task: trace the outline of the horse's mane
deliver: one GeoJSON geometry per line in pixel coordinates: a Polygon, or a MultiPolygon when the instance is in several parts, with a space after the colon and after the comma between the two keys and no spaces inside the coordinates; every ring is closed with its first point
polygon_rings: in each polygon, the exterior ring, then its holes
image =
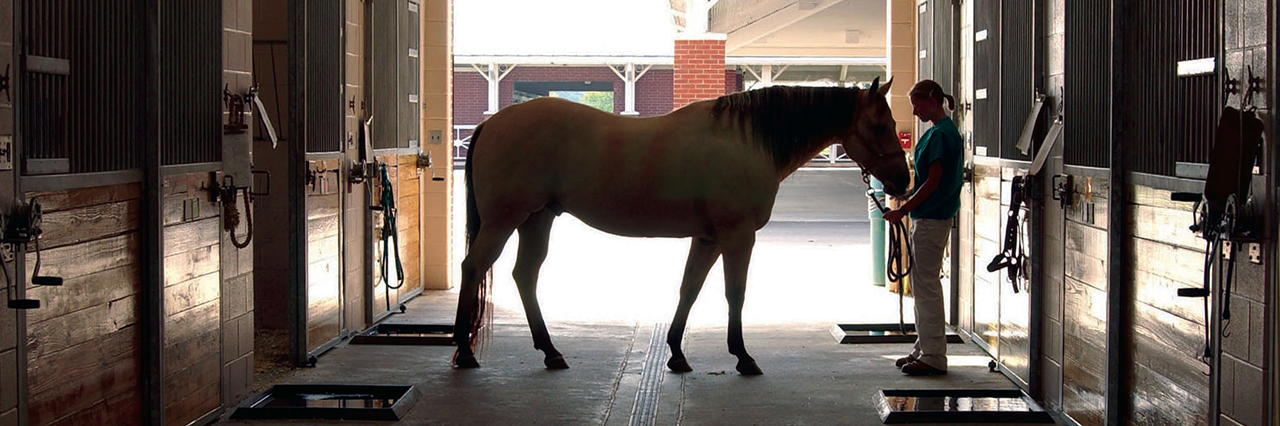
{"type": "Polygon", "coordinates": [[[714,102],[713,115],[717,118],[736,118],[739,126],[745,131],[749,128],[752,141],[769,154],[779,168],[784,168],[810,160],[802,157],[808,155],[812,144],[829,140],[851,127],[861,89],[832,87],[799,87],[776,86],[721,96],[714,102]]]}

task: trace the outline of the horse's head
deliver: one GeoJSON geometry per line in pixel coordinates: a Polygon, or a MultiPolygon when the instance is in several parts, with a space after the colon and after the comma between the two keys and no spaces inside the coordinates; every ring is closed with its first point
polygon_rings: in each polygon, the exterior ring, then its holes
{"type": "Polygon", "coordinates": [[[861,92],[850,133],[841,143],[846,152],[867,171],[883,183],[887,194],[897,196],[905,194],[910,184],[910,171],[907,165],[904,153],[896,134],[896,124],[886,99],[892,80],[880,86],[876,77],[870,89],[861,92]]]}

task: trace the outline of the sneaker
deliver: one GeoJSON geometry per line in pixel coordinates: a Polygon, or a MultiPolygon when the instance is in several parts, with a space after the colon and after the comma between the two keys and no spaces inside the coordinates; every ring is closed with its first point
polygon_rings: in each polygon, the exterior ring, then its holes
{"type": "Polygon", "coordinates": [[[941,370],[919,361],[914,361],[904,365],[901,369],[902,373],[912,376],[923,376],[946,375],[948,371],[944,370],[941,370]]]}
{"type": "Polygon", "coordinates": [[[895,366],[900,369],[905,365],[916,361],[917,359],[911,355],[907,355],[907,356],[897,359],[895,363],[895,366]]]}

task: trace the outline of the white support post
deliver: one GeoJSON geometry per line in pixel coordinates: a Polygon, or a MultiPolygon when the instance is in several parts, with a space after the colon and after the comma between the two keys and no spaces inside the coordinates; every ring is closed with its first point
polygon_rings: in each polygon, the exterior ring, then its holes
{"type": "Polygon", "coordinates": [[[492,62],[488,64],[486,79],[488,83],[488,108],[484,113],[489,115],[494,114],[498,111],[499,107],[500,79],[499,70],[496,64],[492,62]]]}
{"type": "Polygon", "coordinates": [[[612,65],[609,66],[610,70],[614,72],[624,84],[624,111],[619,114],[624,115],[636,115],[640,114],[635,110],[635,99],[636,95],[635,84],[653,65],[646,65],[643,70],[637,71],[634,63],[627,63],[621,72],[612,65]]]}
{"type": "Polygon", "coordinates": [[[486,70],[475,64],[472,64],[473,69],[483,76],[488,83],[488,109],[483,114],[491,115],[496,113],[499,109],[500,81],[504,78],[515,68],[514,63],[505,69],[500,68],[495,62],[489,62],[486,70]]]}

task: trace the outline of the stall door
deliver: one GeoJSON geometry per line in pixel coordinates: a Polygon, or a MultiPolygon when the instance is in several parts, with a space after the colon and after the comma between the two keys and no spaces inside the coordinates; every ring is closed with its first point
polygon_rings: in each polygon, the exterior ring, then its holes
{"type": "Polygon", "coordinates": [[[1000,142],[1000,0],[979,0],[974,3],[973,44],[974,59],[972,119],[974,156],[972,178],[973,197],[972,210],[973,241],[972,308],[973,316],[971,329],[967,330],[975,342],[994,356],[998,356],[998,344],[1000,313],[1000,285],[1003,275],[999,272],[987,272],[985,266],[1000,250],[1003,212],[1001,208],[1001,168],[999,156],[1000,142]]]}
{"type": "Polygon", "coordinates": [[[316,356],[335,345],[345,336],[346,326],[343,320],[343,262],[342,225],[343,221],[342,196],[345,191],[343,161],[345,107],[343,71],[344,57],[343,45],[344,6],[343,2],[310,2],[307,6],[307,36],[306,93],[306,162],[307,184],[304,190],[306,289],[305,329],[304,338],[307,358],[316,356]]]}

